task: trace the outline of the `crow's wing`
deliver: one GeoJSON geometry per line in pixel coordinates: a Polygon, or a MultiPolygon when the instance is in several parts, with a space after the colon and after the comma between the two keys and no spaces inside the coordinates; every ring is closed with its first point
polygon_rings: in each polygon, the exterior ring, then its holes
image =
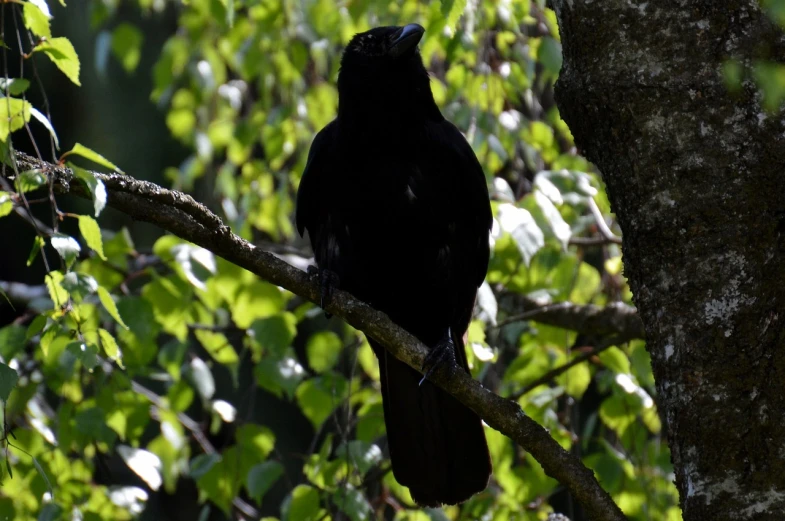
{"type": "Polygon", "coordinates": [[[311,240],[314,240],[313,236],[323,224],[326,219],[327,209],[324,203],[324,199],[319,195],[324,195],[323,190],[329,180],[334,163],[332,154],[337,125],[335,120],[317,133],[311,145],[306,165],[298,188],[296,204],[296,224],[299,234],[303,236],[306,228],[312,236],[311,240]]]}

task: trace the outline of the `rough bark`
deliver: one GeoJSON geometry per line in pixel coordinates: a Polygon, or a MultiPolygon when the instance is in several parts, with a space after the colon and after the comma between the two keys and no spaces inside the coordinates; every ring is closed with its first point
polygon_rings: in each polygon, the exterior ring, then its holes
{"type": "Polygon", "coordinates": [[[785,262],[785,190],[782,183],[785,160],[784,115],[764,113],[754,82],[745,82],[741,93],[729,94],[723,79],[722,66],[731,57],[748,68],[757,58],[784,61],[785,38],[754,0],[720,2],[716,0],[644,2],[613,0],[602,2],[566,0],[554,2],[563,42],[564,64],[557,87],[557,103],[582,152],[601,169],[613,208],[624,233],[624,265],[646,333],[657,385],[658,404],[666,422],[684,520],[785,520],[785,262]]]}

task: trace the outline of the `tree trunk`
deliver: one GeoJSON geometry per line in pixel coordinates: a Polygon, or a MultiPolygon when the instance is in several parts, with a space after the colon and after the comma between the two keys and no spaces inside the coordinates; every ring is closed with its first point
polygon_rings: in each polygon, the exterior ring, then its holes
{"type": "Polygon", "coordinates": [[[563,42],[564,63],[557,87],[557,103],[581,150],[601,169],[614,210],[624,233],[624,265],[646,332],[657,388],[659,409],[666,422],[684,520],[785,520],[785,193],[785,121],[782,114],[766,114],[760,107],[760,98],[753,81],[745,81],[739,93],[729,94],[723,78],[723,64],[732,57],[748,68],[759,58],[784,62],[785,38],[754,0],[738,1],[699,0],[690,2],[554,0],[563,42]]]}

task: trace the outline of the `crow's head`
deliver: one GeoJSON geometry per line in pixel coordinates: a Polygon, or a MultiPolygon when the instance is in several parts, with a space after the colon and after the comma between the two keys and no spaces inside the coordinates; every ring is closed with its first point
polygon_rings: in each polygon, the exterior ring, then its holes
{"type": "Polygon", "coordinates": [[[339,98],[339,115],[347,119],[362,120],[373,118],[377,121],[394,124],[396,120],[412,121],[418,118],[442,119],[433,99],[430,87],[430,79],[417,47],[425,31],[419,24],[409,24],[402,27],[394,26],[378,27],[354,36],[344,51],[338,80],[339,98]]]}
{"type": "Polygon", "coordinates": [[[391,26],[377,27],[366,32],[357,34],[352,38],[343,55],[342,66],[351,65],[371,65],[375,63],[380,63],[402,60],[413,57],[416,53],[417,46],[425,30],[418,24],[409,24],[403,27],[391,26]]]}

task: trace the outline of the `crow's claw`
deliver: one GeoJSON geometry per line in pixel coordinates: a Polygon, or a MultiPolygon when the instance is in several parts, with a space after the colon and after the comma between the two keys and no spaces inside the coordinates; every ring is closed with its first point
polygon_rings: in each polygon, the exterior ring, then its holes
{"type": "MultiPolygon", "coordinates": [[[[320,306],[323,310],[328,305],[332,296],[334,289],[339,286],[339,279],[336,273],[326,269],[313,266],[308,266],[307,271],[309,275],[317,277],[320,287],[320,306]]],[[[325,316],[329,319],[332,315],[325,311],[325,316]]]]}
{"type": "Polygon", "coordinates": [[[455,345],[453,341],[450,328],[448,328],[445,336],[429,351],[424,360],[421,370],[426,371],[419,383],[420,387],[438,367],[446,363],[450,365],[456,364],[455,345]]]}

